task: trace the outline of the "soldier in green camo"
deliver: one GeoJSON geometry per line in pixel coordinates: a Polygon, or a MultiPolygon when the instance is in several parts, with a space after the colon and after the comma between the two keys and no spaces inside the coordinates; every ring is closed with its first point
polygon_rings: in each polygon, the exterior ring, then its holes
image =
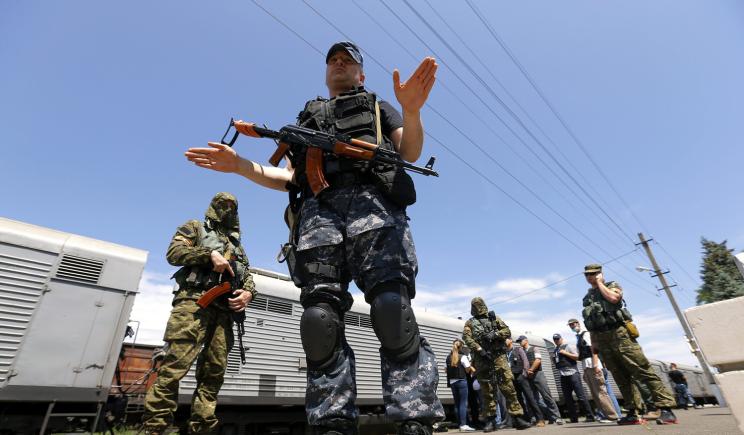
{"type": "Polygon", "coordinates": [[[241,312],[256,295],[255,285],[248,269],[248,260],[240,243],[240,232],[236,197],[222,191],[212,199],[203,222],[192,219],[179,227],[171,242],[167,252],[167,260],[172,265],[182,267],[173,275],[179,287],[174,293],[173,308],[167,324],[164,339],[167,345],[167,353],[157,375],[157,379],[148,392],[145,401],[144,429],[147,434],[162,434],[172,422],[177,406],[178,384],[196,359],[196,385],[193,395],[188,430],[190,434],[217,433],[218,421],[215,415],[217,395],[223,383],[228,354],[233,344],[232,311],[241,312]],[[195,303],[205,291],[218,284],[224,272],[236,277],[243,287],[234,291],[231,298],[219,298],[204,309],[195,303]]]}
{"type": "Polygon", "coordinates": [[[628,413],[617,422],[622,425],[642,424],[643,420],[636,414],[644,406],[636,389],[633,384],[634,379],[649,388],[655,406],[661,411],[656,423],[663,424],[673,424],[678,421],[671,409],[675,404],[675,399],[651,367],[640,346],[637,342],[637,329],[632,323],[632,317],[625,306],[622,288],[617,282],[605,282],[602,272],[602,266],[598,264],[585,265],[584,273],[587,281],[591,286],[583,300],[583,308],[582,313],[586,327],[591,335],[592,351],[598,355],[612,374],[626,401],[628,413]]]}
{"type": "Polygon", "coordinates": [[[511,337],[510,329],[501,319],[488,309],[482,298],[476,297],[471,300],[471,317],[465,324],[463,332],[463,341],[473,352],[477,378],[483,390],[484,405],[487,422],[483,432],[490,432],[496,429],[494,423],[496,412],[496,388],[500,389],[508,404],[508,411],[511,416],[515,429],[527,429],[531,425],[521,418],[524,413],[519,403],[513,383],[513,377],[510,366],[506,356],[506,339],[511,337]]]}

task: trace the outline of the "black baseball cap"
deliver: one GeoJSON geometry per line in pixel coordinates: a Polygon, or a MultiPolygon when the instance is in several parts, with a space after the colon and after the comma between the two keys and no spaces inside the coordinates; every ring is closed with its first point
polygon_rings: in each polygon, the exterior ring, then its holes
{"type": "Polygon", "coordinates": [[[528,338],[524,335],[520,335],[516,340],[517,344],[518,343],[528,338]]]}
{"type": "Polygon", "coordinates": [[[554,341],[562,338],[560,334],[556,333],[557,334],[553,334],[553,339],[554,341]]]}
{"type": "Polygon", "coordinates": [[[342,50],[348,53],[359,65],[363,67],[363,57],[358,47],[353,43],[349,41],[342,41],[336,43],[332,45],[327,54],[326,59],[327,64],[332,55],[338,51],[342,50]]]}

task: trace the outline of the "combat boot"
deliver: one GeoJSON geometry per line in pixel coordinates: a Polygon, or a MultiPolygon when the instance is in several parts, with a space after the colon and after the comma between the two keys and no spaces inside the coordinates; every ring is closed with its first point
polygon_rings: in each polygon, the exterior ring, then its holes
{"type": "Polygon", "coordinates": [[[433,428],[429,425],[425,425],[415,420],[408,420],[398,425],[398,435],[433,435],[433,428]]]}
{"type": "Polygon", "coordinates": [[[647,408],[647,412],[643,413],[643,418],[649,420],[657,419],[661,416],[661,411],[657,408],[654,406],[650,406],[647,408]]]}
{"type": "Polygon", "coordinates": [[[662,410],[658,419],[656,420],[657,424],[663,425],[668,424],[677,424],[677,420],[676,416],[670,408],[662,410]]]}
{"type": "Polygon", "coordinates": [[[513,427],[518,430],[522,430],[527,429],[531,427],[531,424],[523,419],[521,416],[515,416],[512,418],[513,422],[513,427]]]}

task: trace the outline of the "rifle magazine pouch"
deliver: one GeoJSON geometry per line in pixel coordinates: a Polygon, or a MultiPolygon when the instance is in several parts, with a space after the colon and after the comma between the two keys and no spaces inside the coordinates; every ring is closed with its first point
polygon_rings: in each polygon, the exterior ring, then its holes
{"type": "Polygon", "coordinates": [[[374,184],[388,200],[402,208],[412,205],[416,202],[416,192],[413,180],[409,174],[400,166],[389,164],[378,164],[372,170],[372,180],[374,184]]]}

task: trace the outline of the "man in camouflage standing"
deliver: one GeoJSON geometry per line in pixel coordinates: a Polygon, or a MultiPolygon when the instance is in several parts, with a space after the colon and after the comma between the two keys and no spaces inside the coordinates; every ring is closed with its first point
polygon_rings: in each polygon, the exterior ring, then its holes
{"type": "Polygon", "coordinates": [[[636,414],[643,406],[638,393],[634,391],[632,380],[636,379],[649,388],[656,407],[661,410],[657,424],[673,424],[678,422],[671,409],[675,404],[674,398],[651,367],[640,346],[637,342],[637,330],[631,322],[632,318],[624,303],[622,287],[616,282],[605,282],[600,264],[590,264],[585,266],[584,273],[587,281],[591,286],[583,300],[583,308],[582,313],[585,325],[591,335],[592,351],[598,355],[612,374],[626,401],[628,413],[617,421],[619,425],[642,424],[644,420],[636,414]]]}
{"type": "Polygon", "coordinates": [[[249,263],[240,241],[240,230],[236,198],[232,194],[221,192],[213,198],[207,210],[204,221],[191,220],[180,226],[172,239],[167,252],[167,260],[172,265],[182,267],[173,275],[179,287],[174,293],[173,306],[164,336],[167,352],[157,374],[157,379],[147,393],[145,401],[144,430],[149,434],[162,434],[173,421],[173,415],[178,406],[177,399],[179,382],[196,360],[196,386],[192,400],[188,431],[193,434],[217,433],[218,421],[215,415],[217,396],[222,385],[227,364],[227,357],[233,345],[233,312],[242,312],[256,294],[254,282],[248,270],[249,263]],[[203,309],[196,302],[204,292],[219,283],[223,274],[229,274],[241,284],[232,294],[233,298],[219,298],[203,309]]]}
{"type": "Polygon", "coordinates": [[[483,391],[484,408],[487,420],[484,432],[490,432],[495,430],[496,401],[497,387],[507,400],[508,411],[512,418],[514,427],[519,430],[529,428],[530,424],[522,419],[524,412],[518,400],[514,386],[511,368],[506,356],[506,339],[511,337],[510,329],[501,319],[488,309],[482,298],[476,297],[471,300],[471,317],[465,324],[463,332],[463,340],[473,353],[477,377],[483,391]]]}
{"type": "MultiPolygon", "coordinates": [[[[190,148],[185,156],[198,166],[222,172],[237,173],[264,187],[291,192],[291,215],[291,241],[283,249],[294,282],[301,290],[300,301],[304,310],[299,326],[308,367],[305,406],[308,422],[315,434],[357,434],[358,412],[356,400],[355,357],[345,337],[343,318],[354,301],[347,288],[353,279],[369,303],[372,326],[380,342],[382,389],[387,417],[396,423],[400,434],[423,435],[431,434],[433,424],[444,418],[444,410],[436,394],[438,379],[436,358],[429,344],[421,335],[411,305],[418,265],[406,210],[416,196],[410,176],[400,171],[324,152],[322,170],[329,184],[320,193],[312,190],[309,179],[312,175],[311,154],[307,147],[295,147],[286,155],[288,162],[284,168],[265,166],[238,156],[235,150],[225,145],[209,142],[210,148],[190,148]]],[[[403,112],[403,116],[390,104],[364,88],[363,56],[356,45],[347,41],[333,44],[325,57],[328,99],[319,97],[306,103],[297,120],[299,126],[332,134],[343,134],[372,143],[398,154],[403,161],[414,162],[420,157],[424,137],[420,111],[435,81],[436,61],[426,57],[406,83],[401,81],[397,70],[392,74],[393,90],[403,112]]]]}

